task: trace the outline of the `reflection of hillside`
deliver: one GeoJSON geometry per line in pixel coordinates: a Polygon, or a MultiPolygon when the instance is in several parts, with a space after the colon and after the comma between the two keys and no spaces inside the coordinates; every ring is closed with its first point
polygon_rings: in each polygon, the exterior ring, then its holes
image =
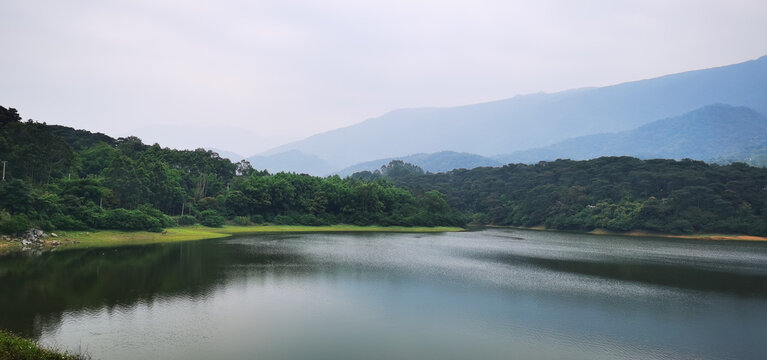
{"type": "Polygon", "coordinates": [[[730,268],[705,268],[702,264],[682,263],[665,264],[654,262],[629,261],[615,259],[611,260],[593,261],[570,259],[558,259],[510,254],[482,254],[474,256],[479,259],[494,261],[511,265],[525,265],[549,269],[550,270],[624,281],[650,284],[702,291],[728,293],[740,296],[767,297],[767,274],[735,272],[730,268]]]}
{"type": "Polygon", "coordinates": [[[245,272],[226,272],[227,267],[233,265],[280,261],[269,256],[253,258],[243,251],[241,246],[223,246],[212,241],[194,242],[148,246],[47,253],[39,256],[19,256],[0,258],[0,327],[28,336],[39,337],[43,329],[55,327],[60,320],[63,312],[108,307],[131,306],[140,301],[150,301],[163,297],[181,295],[198,298],[204,297],[219,285],[245,272]]]}

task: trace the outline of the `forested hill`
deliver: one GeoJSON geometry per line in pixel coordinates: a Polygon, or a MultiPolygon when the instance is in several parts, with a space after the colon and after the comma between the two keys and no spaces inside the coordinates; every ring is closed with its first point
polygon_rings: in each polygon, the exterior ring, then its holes
{"type": "Polygon", "coordinates": [[[459,153],[451,151],[442,151],[437,153],[425,154],[417,154],[399,157],[374,160],[365,162],[334,172],[341,176],[348,176],[360,171],[374,171],[394,160],[400,160],[417,166],[427,172],[446,172],[454,169],[458,169],[462,168],[469,169],[482,166],[500,166],[504,164],[497,160],[470,153],[459,153]]]}
{"type": "MultiPolygon", "coordinates": [[[[605,157],[586,161],[560,160],[529,165],[519,164],[493,168],[489,167],[427,175],[417,171],[394,171],[386,169],[394,183],[416,192],[437,190],[447,195],[448,202],[452,207],[473,215],[477,223],[519,226],[543,226],[555,229],[590,230],[599,228],[617,231],[644,230],[668,233],[735,233],[767,236],[767,169],[753,167],[740,163],[723,166],[688,160],[641,160],[629,157],[605,157]]],[[[382,176],[381,172],[355,175],[371,177],[382,176]]],[[[403,163],[405,170],[412,168],[403,163]]]]}
{"type": "Polygon", "coordinates": [[[416,166],[397,160],[375,172],[365,171],[344,179],[337,176],[324,178],[288,173],[273,174],[255,170],[245,161],[234,163],[207,150],[181,151],[144,144],[136,137],[114,139],[105,135],[29,121],[23,122],[14,109],[0,108],[0,160],[6,161],[6,181],[0,182],[0,232],[15,233],[33,226],[48,229],[89,229],[156,230],[179,224],[200,223],[216,227],[227,221],[240,224],[263,223],[318,225],[340,223],[394,225],[463,225],[470,216],[475,223],[523,226],[544,226],[556,229],[589,230],[599,228],[617,231],[642,230],[677,233],[710,232],[767,235],[767,170],[739,163],[723,166],[688,160],[643,160],[627,157],[607,157],[584,161],[560,160],[529,165],[521,164],[428,174],[416,166]]]}
{"type": "Polygon", "coordinates": [[[422,193],[416,196],[385,181],[362,181],[337,177],[324,178],[285,173],[271,175],[265,171],[256,171],[245,161],[234,163],[209,150],[176,150],[145,144],[136,137],[114,139],[102,134],[30,121],[22,121],[16,110],[0,107],[0,161],[5,161],[5,181],[0,182],[0,233],[17,233],[33,226],[45,229],[111,229],[134,230],[145,229],[158,231],[164,227],[198,222],[215,227],[228,220],[240,224],[269,222],[283,224],[319,225],[341,223],[364,225],[464,225],[464,217],[447,206],[443,195],[436,192],[422,193]]]}

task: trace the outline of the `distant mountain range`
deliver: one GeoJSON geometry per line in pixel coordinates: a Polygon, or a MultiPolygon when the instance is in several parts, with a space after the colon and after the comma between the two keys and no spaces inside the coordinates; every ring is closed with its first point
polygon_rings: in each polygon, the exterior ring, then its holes
{"type": "Polygon", "coordinates": [[[193,150],[197,148],[214,149],[222,156],[229,158],[233,161],[238,161],[244,158],[241,154],[255,154],[271,148],[279,143],[274,140],[241,128],[222,125],[218,126],[164,125],[155,125],[136,129],[120,135],[121,137],[136,136],[142,139],[147,144],[159,143],[169,148],[193,150]]]}
{"type": "Polygon", "coordinates": [[[225,150],[214,148],[206,148],[206,150],[210,150],[214,152],[218,153],[219,157],[226,158],[233,162],[238,162],[244,159],[245,159],[245,157],[237,153],[225,150]]]}
{"type": "Polygon", "coordinates": [[[394,160],[401,160],[418,166],[425,171],[434,173],[439,172],[444,172],[460,168],[470,169],[483,166],[499,166],[503,165],[500,161],[490,158],[474,154],[464,153],[459,153],[451,151],[444,151],[430,154],[418,154],[401,157],[393,157],[365,162],[334,172],[343,177],[348,176],[361,171],[374,171],[394,160]]]}
{"type": "Polygon", "coordinates": [[[267,170],[271,173],[284,172],[289,172],[304,173],[319,176],[323,176],[332,172],[335,169],[325,161],[315,156],[306,154],[297,150],[292,150],[284,152],[265,156],[253,156],[245,159],[250,162],[254,169],[261,170],[267,170]]]}
{"type": "Polygon", "coordinates": [[[748,161],[755,154],[767,150],[767,117],[749,108],[718,104],[704,107],[680,116],[655,121],[633,130],[615,133],[584,136],[563,141],[546,147],[516,152],[509,155],[495,157],[503,163],[526,163],[563,158],[578,160],[590,159],[602,156],[632,156],[645,159],[654,158],[680,159],[687,158],[709,161],[748,161]]]}
{"type": "Polygon", "coordinates": [[[573,137],[631,130],[656,120],[680,115],[705,106],[718,103],[748,107],[762,113],[767,113],[767,56],[760,59],[723,67],[688,72],[600,88],[586,88],[550,94],[524,95],[505,100],[448,108],[426,108],[399,110],[347,127],[312,136],[303,140],[276,147],[262,154],[268,156],[292,151],[297,162],[291,163],[291,156],[283,156],[282,169],[310,173],[308,157],[332,169],[339,169],[372,159],[385,159],[407,154],[432,153],[449,150],[459,153],[472,153],[488,157],[551,145],[573,137]]]}

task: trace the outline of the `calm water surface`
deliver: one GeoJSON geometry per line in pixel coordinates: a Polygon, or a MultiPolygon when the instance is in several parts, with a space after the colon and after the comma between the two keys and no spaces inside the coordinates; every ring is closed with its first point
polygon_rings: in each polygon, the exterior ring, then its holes
{"type": "Polygon", "coordinates": [[[678,359],[764,359],[767,352],[767,243],[717,242],[599,236],[508,230],[486,230],[475,232],[438,234],[310,234],[266,235],[140,247],[56,252],[37,256],[0,257],[0,327],[39,339],[44,344],[71,349],[83,349],[97,359],[678,359]]]}

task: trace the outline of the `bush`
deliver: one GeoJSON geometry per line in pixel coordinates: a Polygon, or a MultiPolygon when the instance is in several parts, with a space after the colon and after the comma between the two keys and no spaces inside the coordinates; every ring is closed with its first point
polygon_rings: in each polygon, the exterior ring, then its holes
{"type": "Polygon", "coordinates": [[[86,224],[81,221],[76,219],[70,215],[58,214],[52,217],[51,221],[52,225],[55,229],[70,230],[83,230],[89,228],[86,224]]]}
{"type": "Polygon", "coordinates": [[[31,228],[32,225],[26,215],[22,214],[11,216],[4,217],[0,224],[0,233],[11,234],[15,234],[23,232],[31,228]]]}
{"type": "Polygon", "coordinates": [[[327,225],[322,219],[312,214],[303,214],[305,215],[301,215],[298,217],[299,223],[302,225],[315,226],[327,225]]]}
{"type": "Polygon", "coordinates": [[[248,218],[243,216],[237,216],[233,218],[233,223],[240,226],[247,226],[251,224],[248,218]]]}
{"type": "Polygon", "coordinates": [[[120,208],[106,211],[105,212],[100,226],[107,229],[126,230],[145,230],[158,232],[163,230],[161,221],[139,210],[128,210],[120,208]]]}
{"type": "Polygon", "coordinates": [[[193,225],[197,223],[197,219],[193,216],[189,215],[183,215],[179,216],[176,216],[174,219],[177,224],[182,226],[193,225]]]}
{"type": "Polygon", "coordinates": [[[220,227],[225,223],[224,218],[220,215],[214,210],[205,210],[200,213],[200,223],[205,226],[212,227],[220,227]]]}
{"type": "Polygon", "coordinates": [[[250,221],[255,224],[260,224],[265,222],[264,216],[257,214],[250,216],[250,221]]]}
{"type": "Polygon", "coordinates": [[[75,219],[81,221],[87,226],[93,228],[102,228],[103,219],[105,211],[99,207],[94,204],[89,204],[76,207],[72,215],[75,219]]]}
{"type": "Polygon", "coordinates": [[[294,217],[287,215],[279,215],[274,217],[273,222],[278,225],[294,225],[299,223],[294,217]]]}
{"type": "Polygon", "coordinates": [[[149,205],[143,205],[139,207],[140,211],[158,220],[163,228],[168,227],[172,227],[178,225],[174,219],[160,211],[154,208],[149,205]]]}
{"type": "Polygon", "coordinates": [[[666,226],[666,231],[672,233],[678,234],[679,233],[693,233],[694,229],[693,225],[688,221],[683,219],[675,220],[666,226]]]}

